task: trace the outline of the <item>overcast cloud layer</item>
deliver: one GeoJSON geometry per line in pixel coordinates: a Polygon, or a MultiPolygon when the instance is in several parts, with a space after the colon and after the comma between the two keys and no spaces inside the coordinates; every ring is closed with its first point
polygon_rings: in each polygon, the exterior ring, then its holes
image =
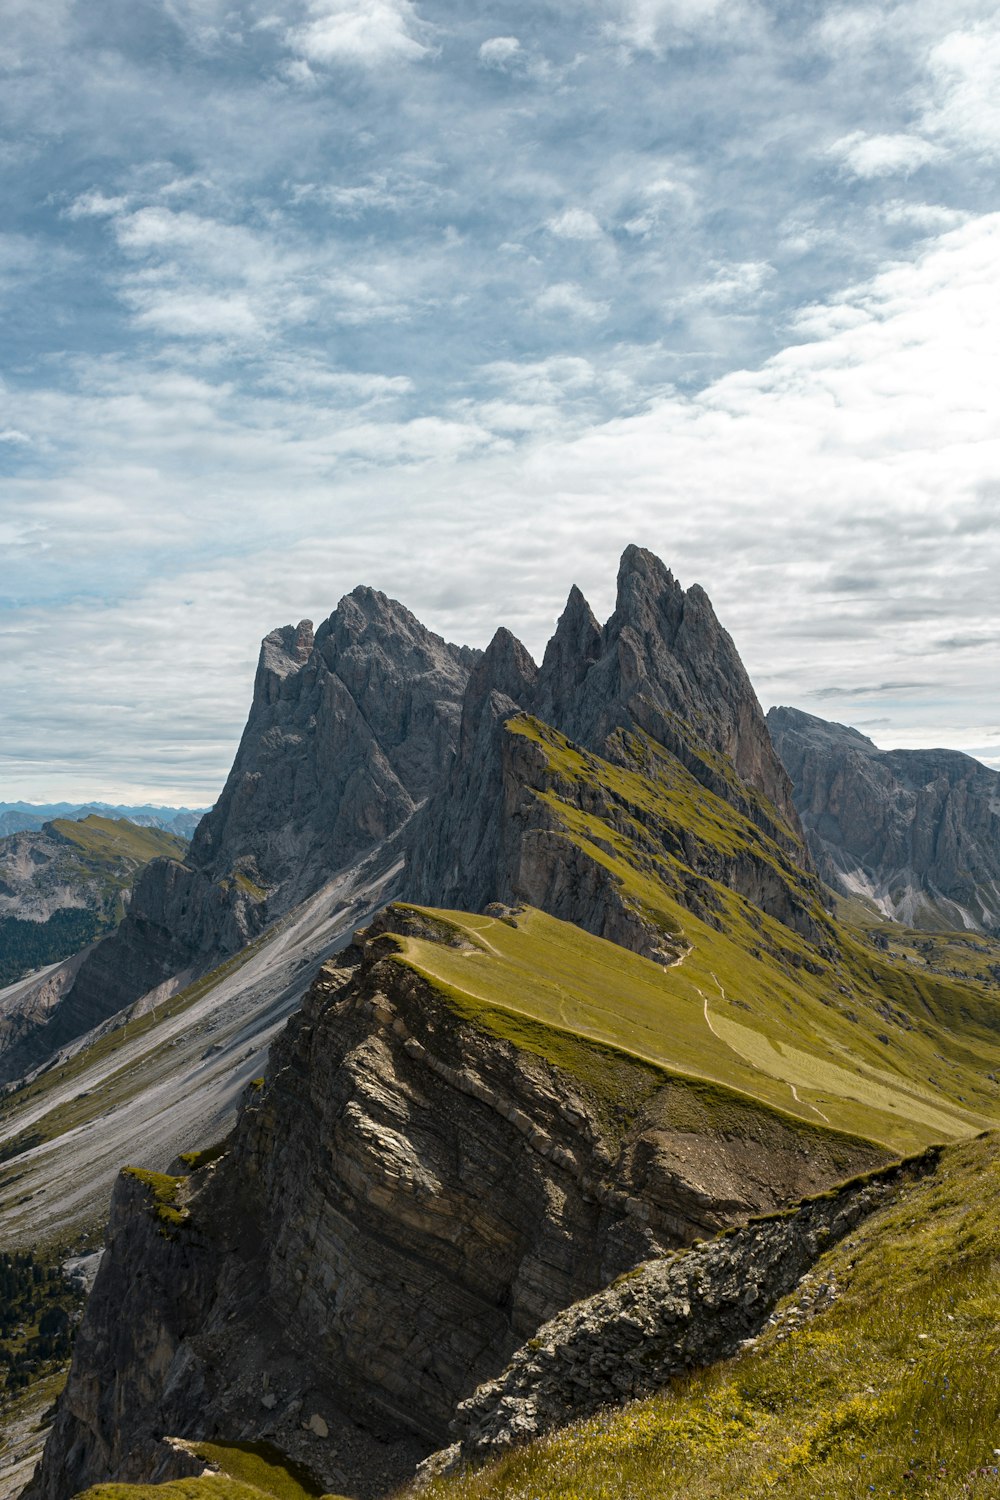
{"type": "Polygon", "coordinates": [[[882,745],[952,744],[1000,766],[999,657],[1000,19],[986,0],[827,4],[820,0],[463,0],[146,0],[8,0],[0,46],[0,297],[4,334],[0,351],[0,797],[209,802],[219,791],[245,717],[259,636],[280,623],[329,614],[341,595],[362,580],[397,596],[446,637],[483,646],[501,620],[539,652],[574,580],[608,614],[618,553],[633,539],[660,553],[685,585],[701,581],[738,644],[761,696],[857,725],[882,745]]]}

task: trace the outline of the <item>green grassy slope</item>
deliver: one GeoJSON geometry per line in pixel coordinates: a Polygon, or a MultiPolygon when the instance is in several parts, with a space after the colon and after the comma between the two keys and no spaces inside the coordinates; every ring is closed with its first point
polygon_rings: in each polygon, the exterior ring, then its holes
{"type": "Polygon", "coordinates": [[[76,849],[89,863],[114,865],[121,861],[130,861],[138,865],[148,863],[151,859],[162,856],[180,858],[187,847],[186,841],[162,829],[134,824],[126,819],[112,819],[93,814],[80,821],[57,819],[48,825],[62,840],[76,849]]]}
{"type": "Polygon", "coordinates": [[[972,1135],[1000,1118],[1000,1092],[984,1075],[990,1065],[1000,1068],[1000,1037],[985,1032],[973,1048],[930,1021],[899,1032],[890,1048],[878,1038],[885,1023],[877,1010],[856,1000],[856,1020],[848,1020],[829,980],[797,970],[786,976],[771,963],[746,956],[734,938],[708,927],[679,908],[672,912],[692,946],[681,961],[666,968],[530,908],[516,915],[516,927],[502,919],[455,912],[428,912],[442,937],[401,938],[399,956],[471,1018],[575,1071],[567,1050],[570,1038],[585,1037],[674,1073],[723,1085],[813,1125],[861,1136],[903,1153],[926,1143],[972,1135]],[[936,1090],[925,1081],[938,1049],[949,1045],[966,1062],[947,1071],[947,1086],[936,1090]]]}
{"type": "Polygon", "coordinates": [[[645,735],[616,735],[613,762],[580,750],[540,722],[520,715],[507,730],[530,741],[543,756],[545,769],[530,792],[574,855],[585,854],[641,920],[664,935],[680,961],[666,969],[614,948],[603,951],[537,917],[521,924],[516,954],[510,928],[459,917],[471,942],[486,937],[504,956],[454,964],[445,951],[410,955],[417,964],[477,1000],[526,1009],[541,1021],[579,1030],[678,1070],[711,1077],[812,1121],[865,1135],[901,1151],[979,1131],[1000,1117],[1000,995],[990,966],[1000,966],[1000,944],[978,939],[963,970],[941,938],[938,958],[885,948],[873,929],[850,925],[823,908],[821,887],[797,865],[791,842],[770,836],[778,817],[753,820],[699,783],[674,757],[645,735]],[[590,999],[579,985],[559,1001],[549,971],[569,963],[573,945],[597,989],[590,999]],[[781,910],[786,920],[778,921],[734,884],[781,910]]]}
{"type": "Polygon", "coordinates": [[[854,1500],[863,1496],[932,1496],[944,1500],[1000,1494],[1000,1142],[993,1135],[947,1149],[936,1174],[906,1188],[896,1203],[867,1221],[817,1263],[810,1282],[779,1306],[777,1322],[737,1359],[674,1381],[661,1395],[567,1428],[479,1473],[432,1484],[424,1500],[718,1500],[759,1500],[776,1494],[791,1500],[854,1500]],[[815,1313],[809,1300],[823,1284],[836,1288],[832,1306],[815,1313]]]}

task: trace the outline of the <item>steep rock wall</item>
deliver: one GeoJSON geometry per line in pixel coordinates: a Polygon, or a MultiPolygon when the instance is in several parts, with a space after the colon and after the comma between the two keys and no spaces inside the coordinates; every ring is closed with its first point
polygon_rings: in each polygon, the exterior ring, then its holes
{"type": "Polygon", "coordinates": [[[790,708],[771,708],[767,721],[774,743],[792,778],[796,802],[813,856],[823,877],[838,890],[872,899],[887,915],[912,926],[1000,931],[1000,774],[960,752],[939,749],[882,751],[860,732],[790,708]]]}
{"type": "Polygon", "coordinates": [[[891,1201],[902,1182],[933,1171],[939,1153],[932,1149],[921,1157],[804,1204],[789,1213],[739,1229],[683,1254],[650,1263],[611,1287],[561,1312],[520,1349],[500,1377],[485,1384],[459,1406],[454,1425],[457,1442],[425,1463],[425,1477],[498,1457],[503,1451],[606,1407],[619,1405],[663,1389],[674,1375],[733,1356],[745,1341],[760,1334],[777,1302],[794,1289],[825,1250],[834,1246],[862,1220],[891,1201]]]}

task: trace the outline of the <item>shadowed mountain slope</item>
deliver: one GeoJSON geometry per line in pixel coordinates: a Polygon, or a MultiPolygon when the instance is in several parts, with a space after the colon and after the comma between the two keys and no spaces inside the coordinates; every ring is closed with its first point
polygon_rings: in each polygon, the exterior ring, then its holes
{"type": "Polygon", "coordinates": [[[794,783],[795,800],[817,868],[834,889],[870,900],[888,916],[912,927],[1000,932],[1000,774],[959,752],[939,749],[882,751],[856,730],[786,707],[771,709],[766,719],[774,744],[794,783]]]}
{"type": "MultiPolygon", "coordinates": [[[[547,725],[583,753],[591,752],[652,783],[684,775],[695,799],[722,800],[733,810],[752,842],[769,845],[768,861],[786,871],[789,881],[753,879],[753,899],[783,920],[804,925],[820,941],[823,919],[787,777],[770,742],[761,709],[735,649],[701,588],[682,589],[662,563],[643,549],[628,547],[620,562],[617,607],[605,627],[599,628],[579,590],[573,590],[539,670],[521,643],[501,628],[471,674],[465,695],[457,753],[448,777],[415,821],[409,840],[408,893],[423,903],[476,909],[492,899],[536,899],[537,891],[520,885],[529,857],[524,839],[540,850],[537,799],[522,807],[522,792],[532,779],[530,746],[510,739],[510,723],[520,713],[547,725]]],[[[588,892],[582,888],[572,912],[565,904],[572,881],[567,876],[557,914],[610,936],[600,912],[587,910],[588,892]]],[[[683,840],[688,809],[679,807],[662,819],[683,840]]],[[[710,866],[718,863],[714,849],[692,844],[692,864],[704,854],[710,866]]]]}

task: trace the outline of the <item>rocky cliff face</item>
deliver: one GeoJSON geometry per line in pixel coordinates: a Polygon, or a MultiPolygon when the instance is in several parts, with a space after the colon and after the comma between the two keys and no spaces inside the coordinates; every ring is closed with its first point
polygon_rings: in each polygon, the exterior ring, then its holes
{"type": "Polygon", "coordinates": [[[856,730],[784,707],[771,709],[766,720],[775,745],[793,781],[796,802],[814,858],[824,878],[837,889],[870,898],[889,916],[915,927],[1000,930],[1000,775],[964,754],[946,750],[882,751],[856,730]]]}
{"type": "Polygon", "coordinates": [[[670,750],[704,784],[730,798],[745,800],[745,810],[760,809],[753,792],[760,793],[794,833],[799,831],[789,780],[771,745],[760,706],[731,637],[720,625],[706,593],[696,584],[685,591],[659,559],[633,545],[625,550],[619,567],[616,609],[601,631],[578,590],[573,591],[542,662],[534,701],[522,705],[577,743],[600,754],[614,729],[641,729],[670,750]]]}
{"type": "MultiPolygon", "coordinates": [[[[795,887],[809,881],[808,860],[786,775],[770,742],[762,712],[731,640],[718,623],[707,598],[697,586],[685,592],[654,556],[632,546],[621,558],[616,611],[602,630],[579,591],[574,588],[539,668],[510,632],[500,629],[468,680],[455,763],[411,829],[407,889],[417,901],[477,910],[490,900],[525,901],[647,954],[656,950],[656,935],[622,907],[621,893],[606,869],[570,849],[542,795],[560,781],[537,748],[509,728],[519,713],[553,728],[575,747],[624,768],[658,780],[666,751],[707,792],[721,799],[771,845],[765,858],[747,849],[727,858],[675,820],[651,827],[647,814],[631,829],[648,862],[664,852],[679,853],[699,875],[722,880],[778,919],[822,944],[826,940],[795,887]]],[[[614,798],[588,783],[574,792],[582,813],[605,817],[614,798]]],[[[627,797],[620,797],[611,821],[628,821],[627,797]]]]}
{"type": "Polygon", "coordinates": [[[457,738],[462,695],[477,652],[450,645],[423,627],[403,606],[368,588],[357,588],[314,634],[309,621],[272,632],[262,644],[251,709],[235,762],[218,803],[201,822],[184,861],[157,859],[144,870],[123,923],[85,958],[67,996],[48,1020],[45,1032],[27,1040],[6,1074],[10,1078],[174,976],[201,973],[231,954],[354,860],[400,831],[434,783],[457,738]]]}
{"type": "Polygon", "coordinates": [[[162,1478],[178,1472],[164,1436],[268,1439],[313,1466],[329,1488],[375,1496],[410,1473],[417,1458],[446,1440],[455,1403],[499,1370],[547,1317],[650,1256],[826,1184],[881,1155],[737,1102],[726,1134],[699,1125],[691,1086],[674,1079],[610,1114],[582,1081],[464,1017],[449,1000],[396,958],[396,931],[451,938],[418,910],[390,908],[339,966],[325,968],[273,1053],[267,1083],[249,1101],[226,1156],[187,1180],[121,1178],[106,1253],[78,1343],[70,1379],[31,1500],[64,1500],[100,1478],[162,1478]]]}
{"type": "MultiPolygon", "coordinates": [[[[933,1171],[940,1152],[932,1150],[912,1162],[873,1175],[774,1218],[754,1223],[678,1256],[651,1262],[594,1296],[562,1311],[517,1352],[501,1375],[460,1404],[453,1427],[457,1441],[422,1465],[425,1478],[496,1458],[506,1450],[606,1408],[636,1400],[666,1388],[672,1376],[731,1357],[764,1329],[777,1302],[797,1287],[822,1254],[833,1247],[863,1219],[890,1203],[904,1183],[933,1171]]],[[[818,1286],[805,1305],[815,1312],[834,1299],[830,1284],[818,1286]]]]}

